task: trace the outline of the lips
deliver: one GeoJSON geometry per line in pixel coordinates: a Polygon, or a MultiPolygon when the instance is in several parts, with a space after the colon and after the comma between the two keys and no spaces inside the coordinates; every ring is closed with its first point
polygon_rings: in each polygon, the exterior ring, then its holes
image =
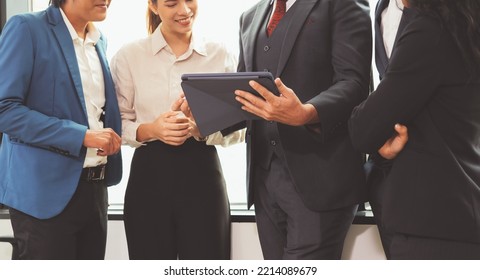
{"type": "Polygon", "coordinates": [[[184,26],[190,25],[191,21],[192,23],[193,16],[188,16],[190,17],[186,17],[181,19],[175,20],[177,22],[182,25],[186,25],[184,26]]]}
{"type": "Polygon", "coordinates": [[[101,2],[94,5],[97,7],[102,8],[108,8],[109,4],[109,2],[101,2]]]}

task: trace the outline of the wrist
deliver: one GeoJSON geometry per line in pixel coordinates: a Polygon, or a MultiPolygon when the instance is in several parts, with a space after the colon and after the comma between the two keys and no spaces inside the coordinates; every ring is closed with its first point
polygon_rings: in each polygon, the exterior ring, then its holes
{"type": "Polygon", "coordinates": [[[319,122],[319,119],[318,114],[315,107],[311,104],[307,103],[303,105],[304,109],[304,125],[310,125],[315,124],[319,122]]]}
{"type": "Polygon", "coordinates": [[[194,136],[195,140],[199,141],[200,142],[206,142],[208,140],[208,136],[203,137],[201,136],[194,136]]]}

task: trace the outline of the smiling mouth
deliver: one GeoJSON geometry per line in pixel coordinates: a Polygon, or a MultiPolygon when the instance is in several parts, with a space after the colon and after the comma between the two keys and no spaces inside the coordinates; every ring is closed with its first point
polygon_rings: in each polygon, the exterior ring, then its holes
{"type": "Polygon", "coordinates": [[[97,7],[103,8],[107,8],[108,6],[108,4],[107,3],[104,3],[95,5],[97,7]]]}
{"type": "Polygon", "coordinates": [[[186,24],[190,22],[192,20],[193,16],[188,16],[190,17],[187,17],[180,19],[177,20],[175,21],[181,24],[186,24]]]}

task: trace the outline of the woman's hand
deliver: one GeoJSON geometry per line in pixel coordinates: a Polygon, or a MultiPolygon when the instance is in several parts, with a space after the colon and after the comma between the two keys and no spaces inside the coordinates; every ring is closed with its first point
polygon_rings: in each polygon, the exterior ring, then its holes
{"type": "Polygon", "coordinates": [[[378,150],[378,153],[383,157],[387,159],[394,159],[403,149],[405,145],[408,141],[408,131],[406,126],[400,124],[396,124],[394,128],[396,132],[396,135],[395,135],[386,141],[384,145],[378,150]]]}
{"type": "Polygon", "coordinates": [[[140,125],[137,130],[137,141],[141,142],[150,140],[154,139],[159,140],[165,143],[170,145],[177,146],[181,145],[191,136],[191,127],[188,118],[179,115],[179,112],[170,111],[160,115],[154,122],[140,125]]]}

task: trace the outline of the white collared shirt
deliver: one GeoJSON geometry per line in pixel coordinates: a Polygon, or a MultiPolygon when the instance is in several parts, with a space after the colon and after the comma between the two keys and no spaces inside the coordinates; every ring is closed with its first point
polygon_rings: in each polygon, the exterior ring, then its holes
{"type": "MultiPolygon", "coordinates": [[[[297,1],[295,0],[287,0],[286,5],[286,11],[288,11],[292,5],[297,1]]],[[[276,6],[277,1],[274,1],[273,3],[273,7],[272,11],[274,11],[276,6]]]]}
{"type": "Polygon", "coordinates": [[[170,111],[172,103],[179,98],[181,91],[181,75],[185,73],[216,72],[234,72],[236,68],[236,59],[234,55],[226,50],[224,46],[218,43],[206,42],[193,36],[189,48],[183,55],[176,57],[167,43],[159,27],[148,37],[128,44],[122,47],[112,59],[111,64],[112,75],[114,80],[122,119],[122,138],[124,143],[134,147],[138,147],[144,144],[136,141],[136,132],[140,124],[152,122],[163,113],[170,111]]]}
{"type": "Polygon", "coordinates": [[[386,9],[382,11],[381,20],[381,30],[382,34],[387,57],[390,58],[395,40],[400,23],[403,13],[404,6],[401,0],[390,0],[389,4],[386,9]]]}
{"type": "MultiPolygon", "coordinates": [[[[296,1],[297,0],[287,0],[286,5],[286,11],[288,11],[291,7],[296,1]]],[[[273,13],[273,10],[274,12],[276,7],[277,1],[275,1],[274,0],[273,5],[270,16],[270,21],[271,19],[271,17],[273,13]]]]}
{"type": "MultiPolygon", "coordinates": [[[[105,104],[105,89],[103,72],[98,55],[96,51],[95,45],[100,38],[100,33],[91,22],[88,25],[88,30],[85,39],[79,37],[77,33],[61,8],[60,10],[64,21],[72,38],[81,78],[83,92],[87,113],[89,129],[100,129],[104,128],[104,124],[100,120],[105,104]]],[[[94,167],[102,164],[106,164],[107,160],[107,156],[98,156],[96,148],[88,148],[83,167],[94,167]]]]}

